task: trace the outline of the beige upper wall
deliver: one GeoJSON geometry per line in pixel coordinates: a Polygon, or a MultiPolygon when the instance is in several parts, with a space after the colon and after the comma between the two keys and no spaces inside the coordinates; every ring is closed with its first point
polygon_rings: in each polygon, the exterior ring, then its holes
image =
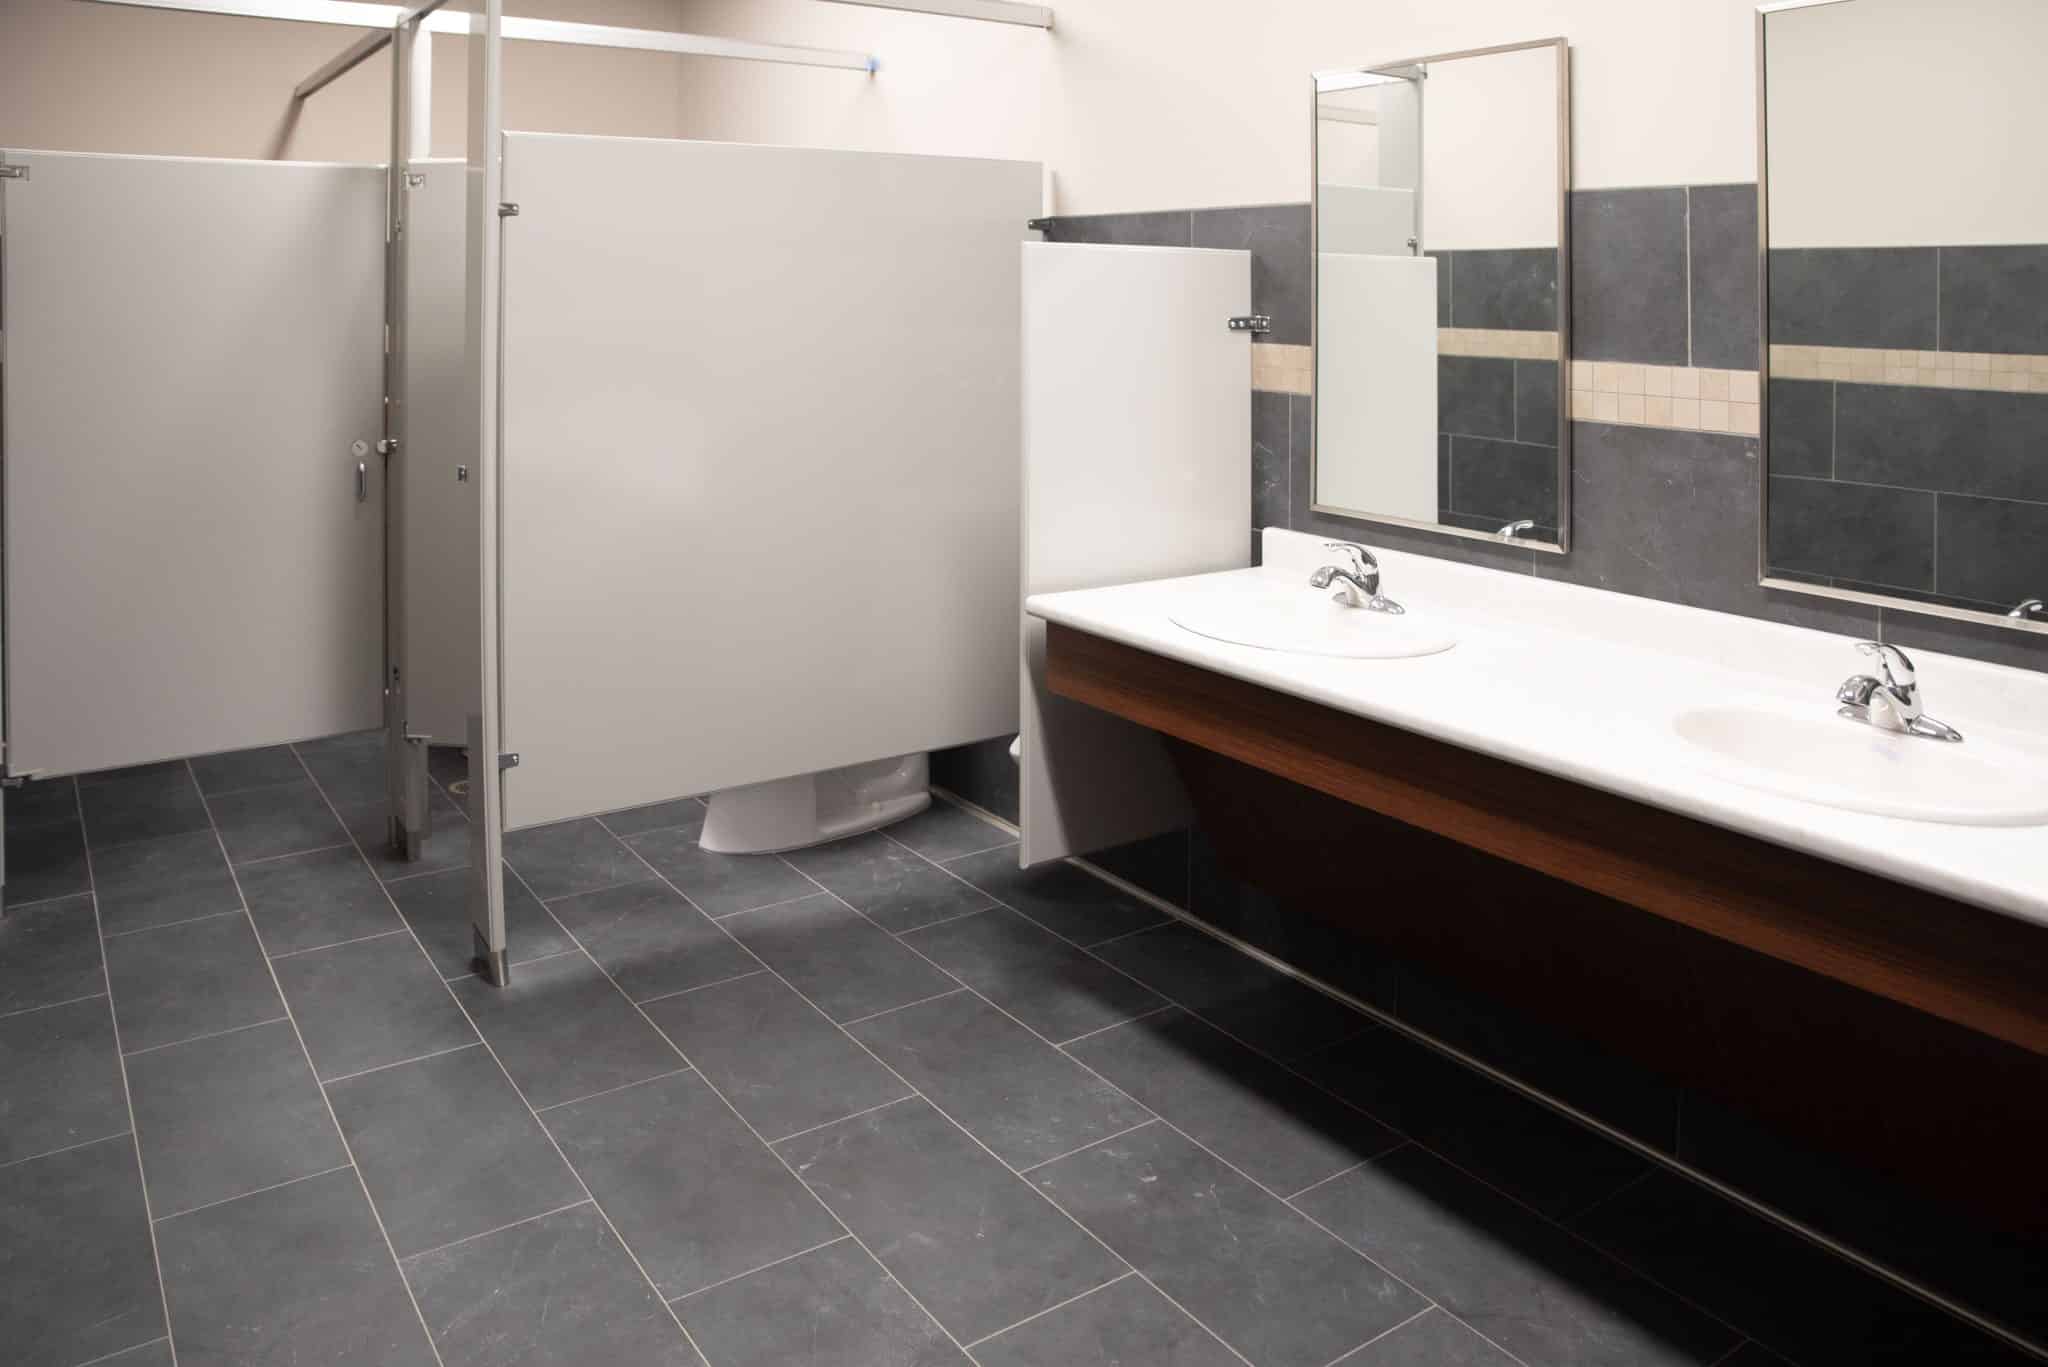
{"type": "MultiPolygon", "coordinates": [[[[515,12],[874,51],[883,65],[874,79],[844,71],[507,43],[507,109],[511,126],[545,130],[695,137],[1044,160],[1054,171],[1061,213],[1300,200],[1308,198],[1309,72],[1563,33],[1574,42],[1577,184],[1600,186],[1738,181],[1754,178],[1752,4],[1744,0],[1276,0],[1055,0],[1059,26],[1052,33],[803,0],[527,0],[515,12]]],[[[224,156],[271,155],[295,83],[348,41],[350,29],[114,8],[77,0],[0,0],[0,145],[224,156]]],[[[385,147],[388,64],[379,58],[311,100],[285,151],[294,158],[381,159],[385,147]]],[[[436,37],[436,152],[460,154],[464,44],[436,37]]]]}

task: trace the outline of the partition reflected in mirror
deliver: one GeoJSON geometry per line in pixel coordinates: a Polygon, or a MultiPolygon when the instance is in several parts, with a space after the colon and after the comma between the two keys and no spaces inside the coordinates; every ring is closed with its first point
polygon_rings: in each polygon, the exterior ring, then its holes
{"type": "Polygon", "coordinates": [[[2040,172],[2039,130],[2048,125],[2048,88],[2039,71],[2048,46],[2048,5],[2038,0],[1841,0],[1759,12],[1766,369],[1763,583],[2048,631],[2048,425],[2048,177],[2040,172]]]}
{"type": "Polygon", "coordinates": [[[1556,39],[1317,74],[1314,81],[1315,393],[1313,504],[1318,512],[1564,549],[1569,527],[1569,423],[1560,403],[1560,362],[1568,356],[1568,45],[1556,39]]]}

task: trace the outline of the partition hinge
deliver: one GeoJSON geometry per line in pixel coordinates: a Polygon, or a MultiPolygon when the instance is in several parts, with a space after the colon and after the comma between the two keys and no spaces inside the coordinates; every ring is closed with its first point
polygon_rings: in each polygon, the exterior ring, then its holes
{"type": "Polygon", "coordinates": [[[1255,314],[1229,317],[1227,324],[1230,331],[1247,332],[1255,334],[1266,334],[1272,332],[1272,320],[1270,315],[1255,314]]]}
{"type": "Polygon", "coordinates": [[[25,180],[29,179],[30,168],[26,165],[10,164],[0,164],[0,180],[12,179],[17,180],[25,180]]]}
{"type": "Polygon", "coordinates": [[[518,216],[520,212],[520,206],[515,202],[501,202],[498,206],[498,213],[500,218],[518,216]]]}
{"type": "Polygon", "coordinates": [[[395,436],[380,438],[376,444],[376,448],[379,453],[386,456],[396,455],[400,448],[400,439],[395,436]]]}
{"type": "Polygon", "coordinates": [[[521,757],[518,752],[508,752],[498,755],[498,767],[501,772],[519,766],[521,757]]]}
{"type": "Polygon", "coordinates": [[[1052,230],[1055,220],[1049,217],[1029,218],[1026,225],[1027,230],[1039,231],[1043,232],[1052,230]]]}
{"type": "Polygon", "coordinates": [[[408,172],[403,175],[404,188],[413,189],[419,188],[425,182],[425,174],[416,172],[408,172]]]}

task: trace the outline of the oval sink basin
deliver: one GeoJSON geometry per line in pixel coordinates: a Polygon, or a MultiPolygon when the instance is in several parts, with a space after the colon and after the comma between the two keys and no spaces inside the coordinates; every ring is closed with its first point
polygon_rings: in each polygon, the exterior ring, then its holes
{"type": "Polygon", "coordinates": [[[2022,826],[2048,823],[2048,758],[1966,726],[1960,744],[1901,735],[1839,717],[1824,703],[1807,710],[1758,704],[1707,706],[1679,714],[1672,726],[1701,766],[1734,783],[1840,809],[1934,823],[1981,826],[2022,826]]]}
{"type": "Polygon", "coordinates": [[[1333,657],[1385,659],[1424,656],[1452,649],[1457,638],[1413,613],[1391,614],[1348,606],[1313,588],[1283,593],[1220,593],[1192,596],[1168,612],[1171,621],[1182,628],[1208,638],[1273,651],[1333,657]]]}

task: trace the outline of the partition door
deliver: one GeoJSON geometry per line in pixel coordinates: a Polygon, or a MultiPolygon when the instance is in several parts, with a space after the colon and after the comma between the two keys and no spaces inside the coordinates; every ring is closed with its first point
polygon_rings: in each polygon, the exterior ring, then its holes
{"type": "Polygon", "coordinates": [[[4,340],[7,767],[13,774],[84,771],[369,728],[380,722],[382,587],[382,366],[385,173],[374,167],[8,152],[27,177],[4,181],[4,340]]]}

